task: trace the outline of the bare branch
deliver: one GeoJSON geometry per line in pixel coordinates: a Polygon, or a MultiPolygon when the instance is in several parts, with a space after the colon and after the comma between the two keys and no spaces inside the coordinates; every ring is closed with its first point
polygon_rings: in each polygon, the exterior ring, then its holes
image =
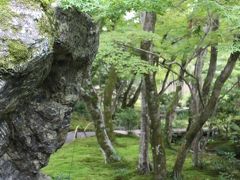
{"type": "Polygon", "coordinates": [[[229,93],[237,86],[239,85],[239,80],[233,84],[232,87],[227,90],[219,99],[220,102],[228,93],[229,93]]]}
{"type": "Polygon", "coordinates": [[[169,76],[170,74],[171,64],[169,67],[170,69],[168,69],[163,82],[162,87],[159,93],[158,92],[158,96],[160,96],[164,93],[166,84],[169,76]]]}

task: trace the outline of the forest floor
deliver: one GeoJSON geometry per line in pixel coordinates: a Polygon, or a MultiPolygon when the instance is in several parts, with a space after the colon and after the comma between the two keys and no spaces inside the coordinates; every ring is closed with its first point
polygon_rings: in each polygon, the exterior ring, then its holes
{"type": "MultiPolygon", "coordinates": [[[[78,139],[73,142],[66,144],[59,150],[51,156],[48,166],[43,169],[42,168],[42,172],[50,176],[55,180],[59,179],[63,180],[67,179],[76,180],[111,180],[148,180],[152,179],[151,174],[146,176],[141,176],[137,174],[137,169],[136,169],[138,160],[139,140],[137,137],[126,136],[124,137],[116,137],[115,147],[122,158],[122,162],[109,165],[104,163],[104,159],[100,150],[97,144],[96,137],[91,137],[82,139],[78,139]]],[[[203,170],[193,168],[192,165],[191,156],[189,156],[186,161],[184,168],[183,175],[184,173],[184,179],[195,180],[216,180],[220,178],[217,172],[209,169],[207,167],[202,169],[203,170]]],[[[170,172],[173,166],[175,159],[177,151],[173,150],[167,149],[167,161],[168,171],[170,172]]],[[[207,164],[211,161],[216,158],[216,155],[206,154],[208,155],[204,155],[204,163],[207,164]]]]}

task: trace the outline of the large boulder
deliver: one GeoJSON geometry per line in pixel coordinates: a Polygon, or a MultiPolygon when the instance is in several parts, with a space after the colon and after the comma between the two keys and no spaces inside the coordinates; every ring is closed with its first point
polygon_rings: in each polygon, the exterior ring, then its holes
{"type": "Polygon", "coordinates": [[[98,33],[95,25],[89,16],[81,13],[74,9],[63,10],[56,4],[47,5],[45,0],[2,0],[0,3],[0,179],[26,180],[45,179],[47,178],[40,174],[38,170],[47,165],[50,155],[63,145],[68,129],[70,122],[70,117],[73,105],[79,98],[83,83],[88,80],[90,66],[96,54],[98,46],[98,33]]]}

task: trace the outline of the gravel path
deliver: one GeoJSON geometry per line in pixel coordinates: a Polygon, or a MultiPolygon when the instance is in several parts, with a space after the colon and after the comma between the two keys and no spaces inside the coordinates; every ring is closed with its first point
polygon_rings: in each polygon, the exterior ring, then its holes
{"type": "MultiPolygon", "coordinates": [[[[84,132],[86,133],[82,132],[78,132],[77,134],[77,138],[83,138],[95,136],[95,132],[84,132]]],[[[73,141],[74,141],[75,137],[74,139],[75,132],[73,131],[74,132],[69,132],[66,137],[65,142],[65,144],[69,143],[73,141]]]]}
{"type": "MultiPolygon", "coordinates": [[[[95,136],[95,132],[78,132],[77,134],[77,138],[85,138],[95,136]]],[[[184,128],[174,128],[173,130],[173,134],[177,134],[177,135],[181,136],[186,133],[186,129],[184,128]]],[[[74,132],[69,132],[67,135],[65,142],[65,144],[69,143],[73,141],[74,141],[75,137],[74,139],[75,132],[73,131],[74,132]]],[[[127,131],[121,130],[115,130],[113,131],[117,134],[127,135],[128,133],[127,131]]],[[[137,129],[138,130],[133,130],[130,132],[134,135],[139,137],[141,131],[137,129]]],[[[203,129],[206,133],[208,130],[208,128],[203,128],[203,129]]]]}

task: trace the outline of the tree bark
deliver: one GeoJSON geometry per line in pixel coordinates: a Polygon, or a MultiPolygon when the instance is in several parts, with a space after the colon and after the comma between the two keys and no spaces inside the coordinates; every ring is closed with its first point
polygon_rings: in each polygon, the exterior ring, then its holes
{"type": "Polygon", "coordinates": [[[149,171],[150,173],[150,165],[148,153],[149,143],[149,124],[148,109],[147,105],[146,92],[145,85],[146,84],[142,83],[141,94],[141,132],[140,141],[140,145],[139,149],[140,149],[139,155],[138,170],[140,174],[147,174],[149,171]]]}
{"type": "Polygon", "coordinates": [[[202,137],[202,133],[203,133],[201,129],[196,136],[192,144],[193,153],[192,158],[193,166],[198,168],[202,166],[202,164],[200,156],[200,150],[201,152],[200,145],[200,141],[202,137]]]}
{"type": "Polygon", "coordinates": [[[240,51],[236,51],[231,54],[225,67],[217,78],[214,84],[214,86],[210,97],[206,105],[200,114],[196,121],[192,122],[192,123],[185,137],[185,142],[181,147],[178,153],[174,168],[174,179],[181,179],[181,173],[185,159],[186,159],[187,153],[193,141],[197,134],[201,129],[206,121],[210,118],[217,104],[221,91],[222,88],[224,84],[231,74],[234,67],[240,55],[240,51]]]}
{"type": "Polygon", "coordinates": [[[113,146],[111,141],[108,136],[105,126],[105,121],[104,123],[103,115],[98,105],[99,103],[97,95],[94,89],[90,83],[91,82],[85,82],[85,84],[83,92],[81,94],[83,99],[90,114],[90,116],[92,120],[94,123],[96,131],[96,135],[98,143],[99,144],[105,158],[105,162],[108,163],[117,162],[115,161],[120,161],[120,158],[116,152],[113,146]]]}
{"type": "MultiPolygon", "coordinates": [[[[148,109],[148,113],[151,124],[150,127],[150,139],[152,151],[153,160],[154,178],[154,179],[159,180],[167,179],[166,178],[166,173],[167,175],[166,167],[166,163],[165,150],[162,138],[161,127],[160,115],[159,108],[159,101],[156,83],[155,77],[156,73],[155,72],[151,72],[149,73],[144,75],[144,83],[146,84],[145,88],[146,90],[146,94],[148,109]]],[[[146,31],[150,32],[154,32],[155,28],[156,20],[156,13],[149,12],[141,13],[142,17],[141,18],[143,26],[143,30],[146,31]]],[[[145,40],[141,42],[141,49],[151,51],[153,46],[152,42],[148,40],[145,40]]],[[[141,53],[141,59],[148,61],[150,64],[154,65],[155,61],[153,56],[145,53],[141,53]]]]}
{"type": "Polygon", "coordinates": [[[113,127],[112,114],[112,98],[115,87],[117,80],[117,75],[114,67],[111,67],[110,70],[108,77],[108,78],[105,85],[104,92],[103,106],[104,110],[103,115],[104,113],[104,119],[106,127],[106,130],[109,137],[112,142],[114,139],[113,127]]]}

